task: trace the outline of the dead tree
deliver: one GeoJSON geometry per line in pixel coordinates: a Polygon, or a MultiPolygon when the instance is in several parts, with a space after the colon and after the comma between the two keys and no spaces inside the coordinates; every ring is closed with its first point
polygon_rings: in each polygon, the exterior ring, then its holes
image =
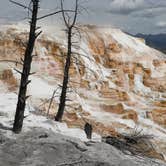
{"type": "Polygon", "coordinates": [[[121,134],[117,137],[111,136],[103,137],[102,141],[113,146],[120,150],[124,153],[129,155],[141,156],[154,157],[153,151],[154,153],[155,151],[152,141],[153,137],[152,135],[147,135],[142,133],[142,130],[138,131],[137,128],[134,128],[132,131],[132,133],[126,134],[121,134]]]}
{"type": "Polygon", "coordinates": [[[55,117],[55,121],[61,121],[63,116],[66,102],[66,97],[68,85],[69,79],[69,70],[71,65],[72,47],[72,41],[73,29],[75,25],[77,20],[78,10],[78,0],[75,0],[75,5],[74,16],[71,22],[71,17],[69,16],[67,12],[65,12],[64,7],[64,0],[61,0],[61,8],[62,12],[63,20],[67,29],[67,53],[65,65],[64,72],[63,80],[62,89],[60,97],[60,101],[58,109],[58,111],[55,117]]]}
{"type": "Polygon", "coordinates": [[[87,139],[91,139],[92,137],[92,125],[86,122],[85,126],[84,124],[84,130],[86,134],[87,138],[87,139]]]}
{"type": "Polygon", "coordinates": [[[30,28],[29,37],[25,52],[23,62],[23,67],[22,71],[20,71],[16,70],[21,74],[21,78],[19,90],[18,99],[16,110],[15,118],[13,128],[13,132],[18,133],[22,130],[23,123],[24,117],[24,112],[26,104],[26,100],[27,100],[29,96],[26,96],[27,91],[27,87],[31,80],[29,80],[29,76],[31,75],[30,71],[31,69],[31,65],[33,57],[32,52],[33,54],[33,50],[35,43],[36,38],[40,35],[41,31],[37,33],[36,30],[38,29],[37,26],[37,17],[39,6],[39,0],[31,0],[30,3],[30,5],[28,6],[23,5],[14,1],[11,1],[11,2],[23,7],[29,10],[27,11],[31,13],[30,28]]]}
{"type": "MultiPolygon", "coordinates": [[[[22,59],[21,57],[21,62],[19,62],[23,67],[22,71],[15,69],[20,75],[21,73],[21,78],[19,90],[18,99],[16,110],[15,118],[13,128],[13,132],[18,133],[21,131],[23,124],[24,116],[24,112],[26,104],[26,100],[27,100],[29,96],[26,96],[27,88],[28,84],[32,81],[31,80],[29,80],[29,76],[35,73],[30,73],[32,60],[33,58],[33,54],[32,56],[34,46],[37,38],[42,32],[42,31],[37,32],[40,28],[41,27],[37,27],[37,21],[48,17],[54,15],[58,14],[62,12],[62,10],[60,10],[38,17],[38,13],[39,5],[40,0],[30,0],[30,2],[28,6],[25,5],[21,3],[17,2],[13,0],[8,0],[11,2],[16,5],[28,10],[28,17],[31,13],[30,24],[30,29],[28,41],[26,45],[24,45],[26,49],[25,50],[24,58],[22,59]]],[[[70,10],[63,10],[63,12],[74,12],[76,11],[70,10]]],[[[18,64],[18,63],[16,60],[16,64],[18,64]]],[[[10,61],[11,63],[11,60],[7,60],[10,61]]]]}

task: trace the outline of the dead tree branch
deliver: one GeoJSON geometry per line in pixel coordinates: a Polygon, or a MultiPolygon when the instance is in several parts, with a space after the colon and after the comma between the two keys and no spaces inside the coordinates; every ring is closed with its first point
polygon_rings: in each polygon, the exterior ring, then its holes
{"type": "Polygon", "coordinates": [[[64,12],[75,12],[72,10],[63,10],[65,11],[60,10],[58,11],[57,11],[44,15],[40,17],[39,16],[37,20],[40,20],[54,15],[64,12]]]}
{"type": "Polygon", "coordinates": [[[58,88],[55,90],[54,91],[51,98],[47,112],[47,117],[49,114],[49,113],[53,100],[55,97],[56,92],[58,89],[58,88]]]}
{"type": "Polygon", "coordinates": [[[153,137],[152,135],[148,135],[142,134],[142,133],[138,131],[137,133],[135,132],[131,134],[125,135],[122,134],[119,139],[119,137],[115,137],[109,136],[105,138],[103,138],[103,141],[111,145],[112,145],[123,152],[129,155],[129,154],[139,156],[143,156],[152,157],[147,155],[151,154],[149,152],[154,150],[153,145],[151,142],[151,139],[153,139],[153,137]]]}
{"type": "Polygon", "coordinates": [[[24,8],[25,9],[29,9],[27,10],[32,12],[32,9],[30,7],[15,1],[11,0],[9,0],[10,2],[16,5],[24,8]]]}
{"type": "Polygon", "coordinates": [[[22,63],[16,60],[9,60],[5,59],[7,60],[0,60],[0,62],[4,62],[15,63],[17,67],[18,63],[20,65],[24,65],[22,63]]]}

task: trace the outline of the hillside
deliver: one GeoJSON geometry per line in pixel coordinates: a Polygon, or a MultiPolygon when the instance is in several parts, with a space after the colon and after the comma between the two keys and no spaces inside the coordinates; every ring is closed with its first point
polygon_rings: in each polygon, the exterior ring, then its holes
{"type": "MultiPolygon", "coordinates": [[[[67,104],[64,120],[70,127],[76,127],[83,128],[85,121],[92,123],[95,132],[103,136],[113,135],[117,136],[121,133],[129,133],[135,130],[141,131],[145,134],[149,134],[154,136],[153,142],[156,153],[162,153],[163,157],[166,157],[165,148],[166,150],[166,55],[156,50],[145,45],[145,43],[139,39],[128,35],[118,29],[108,28],[101,28],[93,26],[81,26],[81,38],[75,38],[79,47],[75,48],[76,55],[79,59],[77,63],[73,63],[70,72],[70,92],[68,95],[69,101],[67,104]]],[[[59,30],[53,28],[44,32],[38,40],[33,54],[37,55],[34,60],[32,70],[37,73],[31,77],[32,82],[27,92],[32,96],[28,102],[29,106],[43,113],[47,111],[49,103],[48,100],[52,95],[53,91],[57,89],[56,98],[49,113],[52,117],[57,110],[59,94],[60,90],[59,85],[62,81],[62,73],[64,65],[64,60],[63,56],[66,52],[66,42],[65,35],[59,30]]],[[[3,61],[6,60],[15,60],[19,61],[24,52],[24,48],[19,46],[26,40],[27,32],[25,27],[20,25],[1,28],[0,37],[0,82],[1,86],[0,93],[5,94],[17,92],[19,76],[14,70],[15,64],[3,61]]],[[[21,68],[18,63],[16,68],[21,68]]],[[[73,59],[74,62],[77,60],[73,59]]]]}
{"type": "Polygon", "coordinates": [[[140,33],[133,36],[138,37],[145,39],[147,45],[151,47],[155,48],[165,53],[166,53],[166,34],[162,33],[164,34],[150,34],[148,35],[144,34],[140,34],[140,33]]]}
{"type": "Polygon", "coordinates": [[[52,120],[44,116],[34,114],[36,111],[32,107],[30,108],[27,104],[26,110],[23,131],[19,134],[15,134],[10,131],[12,124],[14,114],[16,99],[16,94],[10,93],[6,94],[0,93],[0,120],[1,118],[0,127],[0,164],[6,166],[36,166],[40,165],[55,166],[97,166],[138,166],[165,166],[164,162],[155,159],[144,157],[127,155],[121,151],[112,146],[101,141],[101,136],[93,133],[91,142],[87,139],[86,139],[84,131],[80,129],[76,128],[68,128],[65,123],[59,123],[52,120]]]}

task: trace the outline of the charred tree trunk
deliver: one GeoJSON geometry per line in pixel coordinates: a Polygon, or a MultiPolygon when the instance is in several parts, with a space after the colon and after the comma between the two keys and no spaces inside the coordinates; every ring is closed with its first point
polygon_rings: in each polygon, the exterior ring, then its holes
{"type": "Polygon", "coordinates": [[[72,40],[73,32],[72,32],[74,27],[76,23],[78,11],[78,0],[75,0],[76,3],[75,4],[74,17],[71,22],[71,17],[67,14],[65,13],[64,6],[63,7],[64,0],[61,0],[61,9],[64,22],[67,29],[68,40],[67,41],[68,48],[67,49],[67,55],[65,65],[64,71],[64,75],[62,89],[61,93],[59,106],[58,111],[55,117],[55,121],[62,121],[62,119],[64,112],[66,101],[66,96],[68,87],[69,77],[69,71],[71,63],[72,51],[72,40]]]}
{"type": "Polygon", "coordinates": [[[36,32],[37,14],[38,14],[39,0],[32,0],[33,7],[32,12],[32,16],[30,24],[30,29],[29,38],[25,53],[24,58],[23,69],[21,75],[21,80],[19,89],[18,100],[16,110],[15,118],[13,128],[13,132],[18,133],[22,130],[23,123],[24,117],[24,112],[26,104],[26,99],[28,98],[26,95],[27,90],[27,86],[30,82],[30,80],[28,80],[30,74],[32,58],[33,57],[32,54],[36,38],[37,38],[36,32]]]}
{"type": "Polygon", "coordinates": [[[58,111],[55,117],[55,121],[61,121],[62,119],[63,114],[64,112],[66,100],[67,88],[69,80],[69,71],[71,63],[71,52],[72,54],[71,48],[72,44],[71,39],[72,32],[72,28],[69,28],[68,31],[68,49],[67,54],[65,67],[64,72],[64,76],[63,81],[62,90],[60,98],[60,102],[59,106],[58,111]]]}
{"type": "Polygon", "coordinates": [[[87,122],[84,126],[84,130],[86,134],[87,138],[88,139],[92,139],[92,132],[93,128],[92,130],[92,125],[88,123],[87,122]]]}

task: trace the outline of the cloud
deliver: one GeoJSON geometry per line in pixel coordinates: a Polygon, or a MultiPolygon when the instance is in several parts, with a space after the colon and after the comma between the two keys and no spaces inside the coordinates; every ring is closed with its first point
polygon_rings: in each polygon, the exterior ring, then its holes
{"type": "Polygon", "coordinates": [[[115,26],[131,33],[139,33],[137,32],[144,33],[148,33],[146,34],[153,33],[165,33],[166,31],[166,24],[165,26],[166,18],[166,0],[110,0],[111,1],[110,3],[109,10],[105,11],[109,16],[107,17],[111,20],[109,21],[115,25],[115,26]]]}
{"type": "Polygon", "coordinates": [[[151,12],[156,9],[166,7],[166,1],[164,0],[157,0],[159,1],[153,0],[112,0],[110,3],[110,8],[109,12],[119,14],[130,14],[134,12],[137,12],[142,11],[146,14],[145,12],[147,12],[147,17],[149,17],[153,14],[151,12]]]}
{"type": "Polygon", "coordinates": [[[164,14],[166,9],[165,7],[160,7],[156,8],[148,8],[141,10],[136,11],[130,14],[134,17],[140,17],[149,19],[152,18],[160,16],[164,14]]]}
{"type": "Polygon", "coordinates": [[[144,0],[113,0],[110,4],[110,12],[122,14],[129,14],[134,11],[139,10],[142,8],[146,7],[145,6],[144,0]]]}
{"type": "Polygon", "coordinates": [[[156,23],[156,27],[161,28],[166,28],[166,21],[160,21],[156,23]]]}
{"type": "MultiPolygon", "coordinates": [[[[131,33],[162,33],[166,32],[165,21],[166,23],[166,0],[80,0],[82,1],[81,5],[88,10],[88,12],[84,12],[78,17],[79,23],[105,25],[110,25],[122,29],[131,33]]],[[[28,14],[25,10],[14,5],[7,0],[0,0],[2,2],[0,6],[0,22],[4,23],[4,18],[8,21],[15,21],[23,19],[28,14]]],[[[44,10],[38,14],[42,15],[45,9],[45,13],[49,12],[49,10],[54,11],[57,6],[60,6],[56,3],[60,0],[41,0],[41,3],[40,7],[44,10]]],[[[43,21],[51,20],[50,22],[52,25],[52,20],[56,20],[55,21],[57,25],[57,18],[62,15],[58,15],[58,16],[49,18],[43,21]]],[[[72,6],[72,3],[68,0],[66,0],[69,8],[72,6]]],[[[24,0],[25,2],[29,2],[29,0],[24,0]]],[[[23,0],[17,0],[20,2],[23,0]]]]}

